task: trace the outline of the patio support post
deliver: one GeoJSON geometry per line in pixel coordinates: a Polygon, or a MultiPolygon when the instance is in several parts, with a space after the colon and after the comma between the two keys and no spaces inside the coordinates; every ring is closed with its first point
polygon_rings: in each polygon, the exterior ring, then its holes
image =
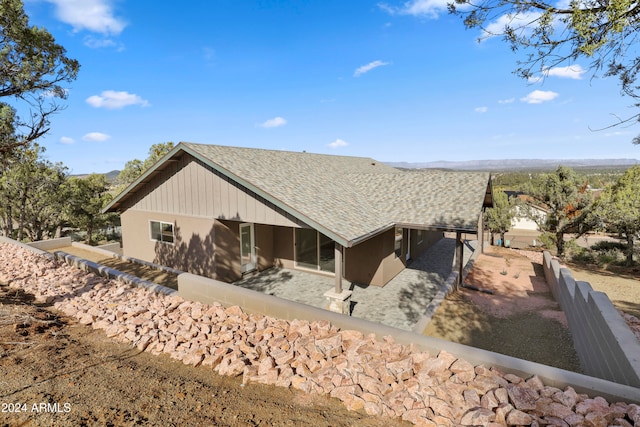
{"type": "Polygon", "coordinates": [[[484,224],[483,213],[481,213],[479,221],[479,233],[478,233],[480,248],[480,253],[484,255],[485,249],[485,243],[484,228],[484,224]]]}
{"type": "Polygon", "coordinates": [[[334,255],[335,265],[335,287],[324,293],[324,295],[328,300],[328,310],[342,314],[350,315],[351,307],[351,299],[352,291],[348,290],[343,290],[342,283],[343,261],[343,246],[336,242],[334,255]]]}
{"type": "Polygon", "coordinates": [[[341,294],[343,289],[342,288],[342,273],[343,269],[342,262],[342,246],[336,242],[335,245],[335,290],[336,294],[341,294]]]}
{"type": "Polygon", "coordinates": [[[456,231],[456,238],[455,259],[455,263],[457,267],[458,274],[455,285],[455,290],[458,290],[462,284],[463,262],[463,249],[464,245],[462,239],[462,234],[460,231],[456,231]]]}

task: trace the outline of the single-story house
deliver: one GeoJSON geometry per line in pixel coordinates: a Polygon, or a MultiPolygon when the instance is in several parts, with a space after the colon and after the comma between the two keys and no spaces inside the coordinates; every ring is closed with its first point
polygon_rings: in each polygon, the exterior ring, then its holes
{"type": "Polygon", "coordinates": [[[489,173],[398,170],[370,158],[353,157],[188,143],[182,142],[112,200],[104,211],[121,213],[123,249],[125,255],[164,265],[227,282],[237,281],[247,274],[276,266],[335,276],[337,285],[343,279],[363,284],[383,286],[404,268],[409,262],[441,238],[444,232],[480,233],[483,207],[492,204],[489,173]]]}
{"type": "Polygon", "coordinates": [[[513,248],[525,249],[531,246],[540,246],[540,242],[539,237],[541,233],[539,225],[546,220],[548,209],[536,204],[532,197],[522,192],[516,191],[504,191],[510,199],[514,197],[518,199],[518,203],[513,208],[513,216],[510,229],[505,235],[506,245],[513,248]]]}
{"type": "Polygon", "coordinates": [[[514,216],[512,220],[512,231],[521,230],[540,231],[539,224],[544,222],[546,220],[547,210],[541,207],[525,201],[522,206],[514,206],[514,216]]]}
{"type": "Polygon", "coordinates": [[[514,216],[512,220],[512,229],[521,230],[539,231],[540,229],[538,224],[546,221],[547,209],[536,204],[535,205],[534,199],[525,193],[518,191],[504,191],[509,199],[517,198],[519,202],[514,208],[514,216]]]}

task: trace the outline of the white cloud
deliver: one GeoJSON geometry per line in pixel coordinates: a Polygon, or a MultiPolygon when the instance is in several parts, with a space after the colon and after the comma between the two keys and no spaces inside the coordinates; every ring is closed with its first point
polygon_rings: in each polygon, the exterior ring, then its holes
{"type": "Polygon", "coordinates": [[[374,69],[382,66],[389,65],[389,63],[388,62],[384,62],[380,60],[376,60],[360,67],[356,69],[353,76],[355,77],[359,77],[359,76],[368,72],[374,69]]]}
{"type": "Polygon", "coordinates": [[[486,113],[488,111],[488,107],[484,106],[480,107],[476,107],[474,110],[475,112],[482,113],[486,113]]]}
{"type": "Polygon", "coordinates": [[[555,92],[551,91],[546,91],[534,90],[525,97],[521,98],[520,100],[527,103],[532,104],[538,104],[552,100],[559,96],[559,94],[555,92]]]}
{"type": "Polygon", "coordinates": [[[379,3],[378,6],[383,10],[392,15],[409,15],[433,18],[437,18],[442,12],[447,12],[447,4],[451,1],[447,0],[408,0],[400,7],[390,6],[385,3],[379,3]]]}
{"type": "Polygon", "coordinates": [[[498,100],[499,105],[500,104],[510,104],[514,102],[515,100],[515,98],[508,98],[510,99],[498,100]]]}
{"type": "Polygon", "coordinates": [[[502,15],[501,17],[487,25],[483,32],[481,39],[485,39],[504,34],[505,27],[510,27],[519,35],[528,33],[534,28],[529,25],[535,22],[541,15],[541,13],[533,12],[528,12],[530,13],[510,14],[502,15]]]}
{"type": "Polygon", "coordinates": [[[336,149],[334,148],[337,148],[344,147],[350,145],[345,141],[339,138],[334,141],[328,144],[328,147],[336,149]]]}
{"type": "Polygon", "coordinates": [[[547,77],[554,77],[567,78],[577,80],[581,80],[583,74],[587,71],[577,64],[571,66],[548,68],[544,69],[541,75],[528,77],[528,81],[531,83],[538,83],[543,81],[547,77]]]}
{"type": "Polygon", "coordinates": [[[288,122],[283,118],[281,117],[275,117],[275,118],[267,120],[261,124],[260,123],[260,127],[267,128],[273,128],[283,126],[288,122]]]}
{"type": "Polygon", "coordinates": [[[75,31],[86,30],[97,33],[119,35],[126,26],[126,22],[120,18],[114,16],[112,8],[113,0],[45,0],[55,5],[57,18],[63,22],[72,25],[75,31]]]}
{"type": "Polygon", "coordinates": [[[82,137],[83,141],[92,142],[102,142],[106,141],[111,138],[111,136],[103,133],[97,132],[91,132],[86,134],[82,137]]]}
{"type": "Polygon", "coordinates": [[[144,107],[149,105],[148,101],[141,98],[140,96],[123,91],[116,91],[108,90],[102,92],[100,96],[94,95],[86,99],[86,102],[90,105],[96,108],[119,109],[131,105],[140,105],[144,107]]]}
{"type": "Polygon", "coordinates": [[[111,39],[106,38],[102,39],[93,37],[88,35],[84,40],[84,45],[90,48],[95,49],[102,48],[113,47],[117,46],[116,42],[111,39]]]}
{"type": "Polygon", "coordinates": [[[563,78],[567,78],[579,80],[582,79],[582,75],[586,72],[580,65],[576,64],[571,66],[550,68],[544,71],[547,76],[554,76],[563,78]]]}
{"type": "Polygon", "coordinates": [[[74,139],[69,137],[64,136],[60,138],[59,142],[62,144],[68,145],[76,143],[74,139]]]}

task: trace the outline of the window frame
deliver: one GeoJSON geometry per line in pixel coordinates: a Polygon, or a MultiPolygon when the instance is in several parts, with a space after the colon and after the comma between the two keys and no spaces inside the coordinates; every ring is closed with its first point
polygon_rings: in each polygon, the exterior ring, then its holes
{"type": "Polygon", "coordinates": [[[173,245],[175,241],[175,228],[174,223],[164,221],[156,220],[149,220],[149,224],[150,240],[156,242],[173,245]],[[153,225],[155,223],[160,225],[159,235],[160,239],[155,238],[154,234],[153,225]],[[169,241],[168,236],[167,231],[164,226],[170,226],[171,236],[169,241]]]}

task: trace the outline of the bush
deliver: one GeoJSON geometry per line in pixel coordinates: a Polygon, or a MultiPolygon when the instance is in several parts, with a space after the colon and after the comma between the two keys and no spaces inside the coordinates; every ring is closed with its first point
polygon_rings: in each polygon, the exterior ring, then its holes
{"type": "Polygon", "coordinates": [[[94,245],[98,245],[107,241],[107,237],[103,230],[95,232],[92,235],[92,241],[94,245]]]}
{"type": "Polygon", "coordinates": [[[599,265],[616,264],[624,264],[625,260],[624,252],[619,249],[610,249],[606,250],[598,251],[597,257],[599,265]]]}
{"type": "Polygon", "coordinates": [[[538,239],[542,246],[546,249],[551,250],[555,250],[556,248],[555,236],[551,233],[545,232],[540,235],[538,239]]]}
{"type": "Polygon", "coordinates": [[[597,263],[595,255],[592,251],[587,249],[581,248],[581,250],[578,250],[571,254],[571,259],[573,262],[585,264],[595,264],[597,263]]]}
{"type": "Polygon", "coordinates": [[[591,249],[599,252],[602,251],[618,250],[623,251],[626,249],[626,244],[621,242],[611,241],[600,241],[592,245],[591,244],[591,249]]]}

